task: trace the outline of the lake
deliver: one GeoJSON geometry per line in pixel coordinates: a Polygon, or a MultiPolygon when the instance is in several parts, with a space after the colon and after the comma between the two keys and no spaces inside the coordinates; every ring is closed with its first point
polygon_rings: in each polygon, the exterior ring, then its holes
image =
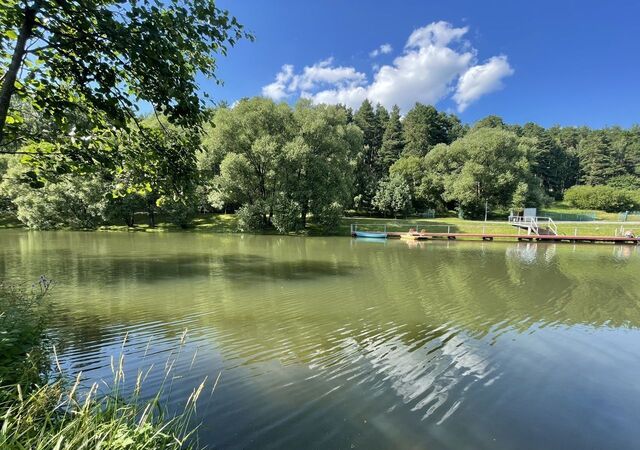
{"type": "Polygon", "coordinates": [[[0,277],[10,281],[36,280],[42,273],[55,281],[51,332],[60,338],[60,364],[71,373],[82,371],[88,381],[111,377],[110,358],[124,352],[129,382],[134,383],[136,370],[152,367],[144,385],[151,391],[159,385],[168,360],[173,376],[167,398],[176,408],[205,377],[208,387],[198,409],[201,443],[217,448],[364,448],[496,449],[637,448],[640,434],[640,251],[632,246],[477,242],[372,242],[337,237],[319,238],[178,233],[39,232],[0,231],[0,277]]]}

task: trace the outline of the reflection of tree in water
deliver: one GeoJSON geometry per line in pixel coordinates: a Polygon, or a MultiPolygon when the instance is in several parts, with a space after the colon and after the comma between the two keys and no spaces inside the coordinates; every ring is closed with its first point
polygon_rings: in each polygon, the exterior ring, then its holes
{"type": "Polygon", "coordinates": [[[486,344],[500,339],[502,332],[523,332],[545,326],[640,326],[640,287],[637,280],[638,255],[629,256],[612,246],[575,247],[570,245],[430,242],[409,249],[404,242],[357,244],[345,239],[189,235],[145,236],[52,233],[47,235],[25,233],[1,248],[4,272],[16,277],[30,269],[36,277],[42,267],[56,267],[61,301],[56,325],[77,354],[93,352],[120,339],[124,332],[133,330],[135,339],[154,339],[153,345],[161,346],[189,327],[194,338],[208,340],[221,352],[228,368],[274,362],[309,367],[321,376],[347,383],[360,383],[374,394],[390,387],[402,400],[424,416],[438,411],[440,420],[456,408],[459,391],[497,371],[486,344]]]}
{"type": "Polygon", "coordinates": [[[425,260],[426,272],[430,274],[428,282],[420,278],[416,279],[416,291],[427,292],[423,304],[426,311],[446,323],[454,324],[470,332],[487,333],[496,325],[525,330],[533,324],[571,325],[576,324],[638,327],[640,323],[639,284],[633,274],[637,269],[637,264],[619,264],[611,257],[612,247],[588,248],[583,247],[576,250],[570,245],[551,246],[544,244],[502,246],[498,243],[494,251],[485,254],[469,252],[469,246],[452,247],[432,264],[425,260]]]}
{"type": "Polygon", "coordinates": [[[624,245],[615,245],[612,252],[614,257],[617,261],[626,261],[633,257],[633,256],[638,254],[638,246],[624,245]]]}

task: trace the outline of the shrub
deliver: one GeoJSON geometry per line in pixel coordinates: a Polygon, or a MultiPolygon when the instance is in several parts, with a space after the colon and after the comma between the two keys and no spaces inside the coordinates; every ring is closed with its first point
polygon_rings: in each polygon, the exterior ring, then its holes
{"type": "Polygon", "coordinates": [[[183,228],[187,228],[191,225],[196,213],[196,203],[195,198],[182,198],[175,196],[168,196],[166,197],[162,197],[157,203],[170,222],[183,228]]]}
{"type": "Polygon", "coordinates": [[[573,186],[565,192],[564,200],[573,206],[582,209],[590,209],[601,210],[609,212],[617,212],[638,209],[638,193],[630,190],[617,188],[610,186],[573,186]]]}
{"type": "Polygon", "coordinates": [[[314,218],[316,223],[321,227],[323,231],[327,232],[332,231],[338,228],[342,216],[344,211],[344,206],[336,202],[334,202],[329,205],[324,206],[322,209],[314,214],[314,218]]]}
{"type": "Polygon", "coordinates": [[[238,224],[240,231],[258,231],[266,228],[265,213],[265,207],[260,202],[255,204],[246,204],[239,208],[236,213],[238,217],[238,224]]]}
{"type": "Polygon", "coordinates": [[[62,177],[56,182],[50,182],[44,183],[34,178],[34,174],[28,171],[26,167],[17,164],[9,167],[6,175],[0,184],[0,195],[9,198],[16,209],[17,218],[28,227],[36,229],[52,229],[64,227],[83,229],[94,229],[103,223],[107,213],[108,201],[105,195],[106,189],[104,183],[96,177],[75,175],[62,177]]]}
{"type": "Polygon", "coordinates": [[[292,200],[282,199],[276,205],[272,219],[273,226],[281,233],[296,231],[299,229],[300,225],[301,209],[299,203],[292,200]]]}

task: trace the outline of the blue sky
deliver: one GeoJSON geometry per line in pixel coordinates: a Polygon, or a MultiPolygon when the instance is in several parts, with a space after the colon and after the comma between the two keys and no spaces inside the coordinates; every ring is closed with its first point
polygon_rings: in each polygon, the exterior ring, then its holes
{"type": "Polygon", "coordinates": [[[203,88],[215,98],[232,102],[242,97],[266,94],[280,100],[294,102],[301,94],[318,101],[359,103],[364,96],[385,104],[398,103],[405,109],[414,99],[433,104],[439,109],[457,113],[464,122],[471,122],[490,114],[501,115],[509,124],[533,121],[545,125],[629,126],[640,122],[640,21],[640,2],[634,1],[456,1],[308,1],[220,0],[219,6],[229,9],[256,37],[255,43],[242,42],[219,61],[219,74],[225,84],[219,88],[209,81],[203,82],[203,88]]]}

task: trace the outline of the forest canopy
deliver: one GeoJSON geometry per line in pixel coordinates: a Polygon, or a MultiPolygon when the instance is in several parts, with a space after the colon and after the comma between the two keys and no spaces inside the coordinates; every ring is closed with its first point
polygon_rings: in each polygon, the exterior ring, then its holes
{"type": "MultiPolygon", "coordinates": [[[[182,227],[188,227],[199,212],[236,212],[242,230],[275,230],[282,233],[303,230],[311,222],[327,232],[336,227],[345,211],[388,216],[419,214],[432,209],[441,213],[456,211],[465,218],[482,218],[486,207],[495,214],[507,214],[510,209],[544,205],[563,199],[579,208],[613,211],[633,210],[640,207],[640,127],[593,130],[586,127],[542,127],[536,124],[508,125],[498,116],[489,116],[472,125],[465,125],[454,115],[438,111],[434,106],[417,104],[403,117],[396,106],[390,111],[366,101],[356,111],[341,105],[316,105],[304,99],[293,106],[259,97],[244,99],[231,106],[221,105],[208,111],[209,118],[201,128],[170,123],[166,117],[153,115],[130,122],[123,129],[110,133],[105,154],[118,155],[107,165],[102,164],[70,170],[53,155],[30,154],[33,143],[20,147],[21,155],[6,155],[1,163],[0,204],[33,228],[94,228],[110,222],[134,226],[142,213],[153,227],[158,215],[182,227]]],[[[49,119],[36,112],[31,115],[35,126],[49,119]]],[[[38,149],[48,142],[37,141],[38,149]]]]}

